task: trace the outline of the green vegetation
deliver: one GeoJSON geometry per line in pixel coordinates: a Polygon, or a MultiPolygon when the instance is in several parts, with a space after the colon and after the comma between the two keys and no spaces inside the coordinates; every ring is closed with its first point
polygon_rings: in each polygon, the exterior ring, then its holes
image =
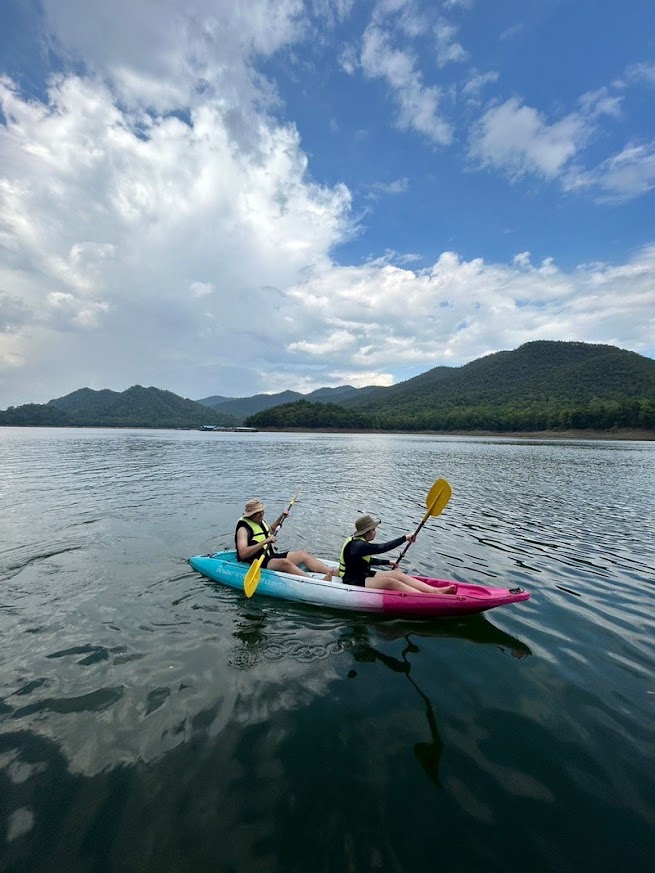
{"type": "Polygon", "coordinates": [[[0,414],[0,425],[29,426],[142,427],[157,428],[190,428],[208,424],[232,426],[236,423],[232,417],[211,410],[193,401],[179,397],[171,392],[151,387],[134,386],[121,393],[108,390],[96,391],[84,388],[43,405],[33,404],[9,408],[0,414]]]}
{"type": "Polygon", "coordinates": [[[253,427],[288,428],[320,428],[365,429],[371,426],[371,417],[351,410],[347,410],[333,403],[312,403],[306,400],[301,400],[296,402],[285,404],[262,411],[246,419],[245,425],[253,427]]]}
{"type": "Polygon", "coordinates": [[[356,413],[355,410],[344,410],[332,404],[313,404],[303,401],[272,408],[247,419],[245,424],[259,428],[343,428],[408,431],[434,431],[451,432],[485,430],[499,433],[518,431],[531,432],[536,431],[582,429],[606,430],[619,428],[642,429],[655,429],[655,401],[647,399],[636,399],[619,402],[594,399],[587,404],[563,405],[552,403],[508,404],[500,407],[482,406],[459,407],[439,412],[425,412],[415,415],[356,413]]]}

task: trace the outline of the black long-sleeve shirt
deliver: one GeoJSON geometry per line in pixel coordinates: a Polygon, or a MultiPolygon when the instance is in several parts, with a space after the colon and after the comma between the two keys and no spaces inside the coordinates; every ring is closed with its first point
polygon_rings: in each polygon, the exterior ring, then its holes
{"type": "Polygon", "coordinates": [[[371,557],[370,562],[364,560],[364,558],[388,551],[406,542],[406,536],[404,535],[385,543],[375,543],[357,538],[350,541],[344,548],[344,557],[345,571],[342,578],[343,583],[364,586],[371,565],[384,565],[390,563],[386,560],[382,560],[371,557]]]}

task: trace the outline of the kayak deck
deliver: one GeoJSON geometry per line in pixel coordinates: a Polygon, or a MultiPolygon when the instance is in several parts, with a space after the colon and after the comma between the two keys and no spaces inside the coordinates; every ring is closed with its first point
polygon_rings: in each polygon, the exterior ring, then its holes
{"type": "MultiPolygon", "coordinates": [[[[305,577],[263,569],[256,593],[295,602],[300,602],[346,610],[410,616],[452,616],[478,613],[503,605],[528,600],[531,594],[520,588],[505,589],[466,583],[454,582],[421,576],[414,577],[436,588],[452,584],[457,586],[456,594],[413,593],[345,585],[336,577],[334,581],[325,581],[319,573],[305,577]]],[[[237,560],[235,550],[190,557],[189,562],[193,568],[208,578],[239,590],[243,590],[243,580],[250,566],[237,560]]],[[[337,562],[324,561],[329,567],[338,567],[337,562]]]]}

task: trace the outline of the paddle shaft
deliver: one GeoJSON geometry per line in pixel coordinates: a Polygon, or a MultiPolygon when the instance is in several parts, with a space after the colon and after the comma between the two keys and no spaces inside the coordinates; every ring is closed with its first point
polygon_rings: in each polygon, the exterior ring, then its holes
{"type": "MultiPolygon", "coordinates": [[[[443,479],[438,481],[430,492],[432,493],[436,486],[443,483],[443,488],[438,489],[438,492],[428,506],[425,514],[414,534],[414,539],[416,537],[429,518],[433,515],[438,514],[442,511],[443,506],[435,513],[435,509],[443,497],[445,491],[445,501],[443,505],[447,502],[450,496],[450,486],[443,479]]],[[[407,543],[399,556],[392,566],[392,569],[396,569],[412,543],[411,541],[407,543]]]]}
{"type": "MultiPolygon", "coordinates": [[[[435,500],[424,516],[421,522],[418,527],[414,533],[415,538],[416,537],[431,515],[431,511],[437,501],[435,500]]],[[[398,557],[394,564],[392,565],[392,569],[396,569],[411,545],[411,542],[407,542],[401,553],[398,557]]]]}
{"type": "Polygon", "coordinates": [[[274,537],[276,536],[280,529],[284,521],[288,516],[294,504],[297,500],[299,496],[300,492],[297,493],[291,500],[285,512],[281,513],[279,524],[271,531],[274,537]]]}

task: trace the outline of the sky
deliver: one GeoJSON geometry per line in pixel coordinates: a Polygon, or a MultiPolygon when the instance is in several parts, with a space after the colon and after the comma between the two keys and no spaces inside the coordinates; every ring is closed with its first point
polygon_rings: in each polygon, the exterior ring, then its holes
{"type": "Polygon", "coordinates": [[[242,0],[5,0],[0,5],[0,408],[57,398],[81,387],[122,391],[134,384],[162,388],[193,399],[345,385],[391,385],[440,365],[459,366],[484,355],[541,339],[608,343],[655,358],[655,4],[648,0],[242,0]]]}

